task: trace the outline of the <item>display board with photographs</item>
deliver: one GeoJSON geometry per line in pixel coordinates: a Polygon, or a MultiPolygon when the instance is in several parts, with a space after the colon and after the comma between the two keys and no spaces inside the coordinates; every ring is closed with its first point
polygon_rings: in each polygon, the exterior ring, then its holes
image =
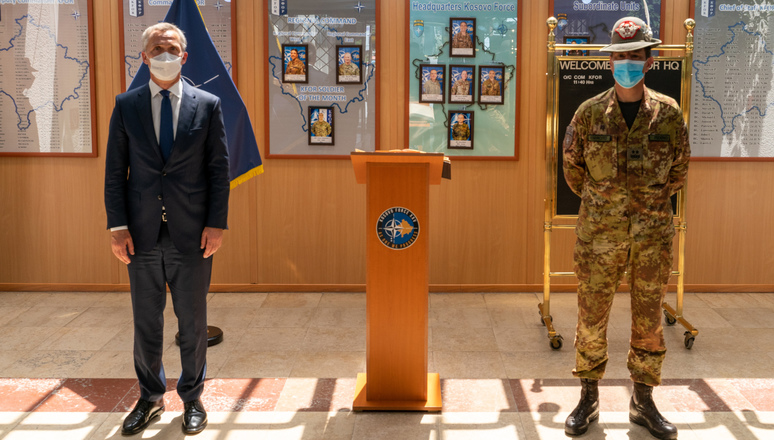
{"type": "Polygon", "coordinates": [[[265,45],[268,56],[268,80],[265,87],[265,96],[267,111],[265,140],[268,145],[267,157],[284,158],[349,158],[349,154],[356,149],[371,151],[378,149],[377,116],[377,57],[378,31],[377,14],[379,0],[328,0],[321,2],[314,0],[297,0],[290,2],[275,0],[266,0],[264,5],[268,13],[268,28],[265,45]]]}
{"type": "MultiPolygon", "coordinates": [[[[610,40],[610,34],[616,21],[626,16],[632,16],[637,17],[650,24],[655,38],[660,39],[660,26],[666,2],[662,0],[601,0],[589,1],[567,0],[551,0],[550,10],[557,21],[557,26],[554,30],[557,42],[563,42],[569,44],[608,44],[610,40]]],[[[567,51],[566,55],[604,55],[596,51],[581,51],[567,51]]]]}
{"type": "Polygon", "coordinates": [[[480,0],[451,0],[441,3],[430,0],[407,0],[410,24],[408,31],[409,74],[407,78],[407,147],[422,151],[443,152],[449,156],[509,160],[518,159],[518,64],[519,27],[517,21],[520,5],[518,0],[499,2],[480,0]]]}

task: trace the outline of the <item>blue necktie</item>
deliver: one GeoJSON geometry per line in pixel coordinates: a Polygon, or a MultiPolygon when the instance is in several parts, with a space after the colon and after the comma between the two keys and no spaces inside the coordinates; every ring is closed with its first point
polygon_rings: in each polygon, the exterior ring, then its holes
{"type": "Polygon", "coordinates": [[[161,105],[161,112],[159,138],[159,144],[163,159],[166,163],[170,155],[174,141],[173,122],[173,118],[170,94],[169,90],[161,90],[160,92],[163,97],[161,105]]]}

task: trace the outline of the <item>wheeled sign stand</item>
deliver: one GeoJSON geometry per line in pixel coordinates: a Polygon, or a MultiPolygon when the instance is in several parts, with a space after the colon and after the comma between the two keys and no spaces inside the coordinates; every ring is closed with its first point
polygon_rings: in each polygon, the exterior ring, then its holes
{"type": "MultiPolygon", "coordinates": [[[[558,350],[563,346],[563,337],[555,331],[550,311],[551,277],[561,277],[574,276],[574,272],[565,272],[551,271],[551,234],[554,229],[574,229],[577,215],[557,214],[557,181],[560,157],[559,146],[559,107],[558,102],[559,82],[561,77],[560,60],[597,61],[605,62],[607,58],[572,55],[557,57],[556,50],[566,50],[578,54],[600,49],[605,45],[591,44],[557,44],[554,30],[558,23],[556,18],[550,17],[547,21],[548,28],[547,89],[546,186],[544,232],[543,302],[538,305],[541,322],[546,327],[551,348],[558,350]]],[[[671,326],[678,322],[686,329],[684,343],[687,349],[691,348],[699,332],[683,316],[686,218],[686,190],[684,186],[676,195],[676,214],[674,218],[678,241],[677,270],[671,273],[677,277],[676,308],[672,308],[666,301],[662,305],[666,324],[671,326]]],[[[661,45],[654,49],[658,51],[683,51],[683,57],[656,57],[656,60],[666,60],[670,62],[679,62],[682,67],[680,92],[679,96],[684,119],[688,124],[690,111],[690,97],[691,71],[693,52],[693,31],[695,24],[694,19],[685,19],[684,26],[687,32],[685,45],[661,45]]]]}

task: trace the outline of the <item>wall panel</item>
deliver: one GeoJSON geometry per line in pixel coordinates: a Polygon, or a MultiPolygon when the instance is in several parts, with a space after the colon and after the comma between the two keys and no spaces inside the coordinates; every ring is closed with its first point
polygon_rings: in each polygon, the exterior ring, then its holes
{"type": "MultiPolygon", "coordinates": [[[[545,47],[548,0],[522,1],[521,34],[521,89],[519,162],[453,162],[453,179],[431,189],[431,284],[450,286],[534,286],[542,284],[545,121],[545,47]]],[[[114,97],[120,90],[118,7],[115,1],[94,1],[95,82],[98,158],[0,158],[0,288],[22,288],[47,284],[55,287],[127,284],[126,268],[111,255],[102,202],[105,143],[114,97]]],[[[265,173],[232,191],[230,219],[224,247],[215,257],[214,283],[248,290],[250,284],[305,289],[310,285],[355,286],[365,284],[365,187],[356,183],[348,160],[265,160],[265,173]]],[[[686,283],[690,285],[760,286],[771,289],[774,284],[773,236],[767,228],[774,214],[774,162],[694,162],[689,173],[686,283]]],[[[403,148],[406,62],[404,39],[408,14],[404,0],[381,0],[381,30],[379,102],[380,144],[381,149],[403,148]]],[[[264,44],[266,14],[261,3],[241,0],[237,3],[239,88],[260,140],[266,127],[264,97],[267,65],[264,44]]],[[[688,15],[689,0],[668,1],[664,25],[665,42],[680,43],[684,37],[682,22],[688,15]]],[[[554,233],[556,270],[568,270],[574,236],[570,230],[554,233]]],[[[573,283],[573,279],[555,279],[556,284],[573,283]]]]}

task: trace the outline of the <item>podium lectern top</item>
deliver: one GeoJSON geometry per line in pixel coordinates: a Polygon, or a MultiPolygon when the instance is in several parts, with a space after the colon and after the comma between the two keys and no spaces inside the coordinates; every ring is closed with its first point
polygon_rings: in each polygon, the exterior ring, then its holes
{"type": "Polygon", "coordinates": [[[361,152],[357,151],[351,153],[351,159],[355,173],[357,183],[365,184],[367,180],[366,163],[372,163],[428,164],[430,168],[429,176],[431,185],[436,185],[441,183],[444,157],[443,153],[408,152],[403,150],[397,150],[395,151],[361,152]]]}

